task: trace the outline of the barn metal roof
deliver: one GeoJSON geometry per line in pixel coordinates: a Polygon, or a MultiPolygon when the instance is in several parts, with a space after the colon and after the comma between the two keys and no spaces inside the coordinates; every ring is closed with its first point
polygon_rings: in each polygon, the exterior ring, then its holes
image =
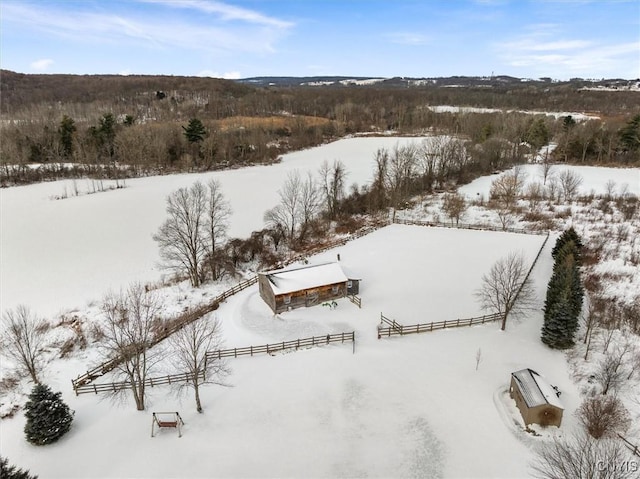
{"type": "Polygon", "coordinates": [[[529,408],[547,404],[549,404],[564,410],[562,403],[560,402],[555,390],[536,372],[530,369],[524,369],[512,373],[512,375],[518,383],[523,397],[526,403],[529,408]]]}
{"type": "Polygon", "coordinates": [[[334,284],[349,281],[339,263],[334,262],[313,265],[306,265],[301,267],[268,271],[259,273],[266,276],[271,283],[274,294],[278,295],[334,284]]]}

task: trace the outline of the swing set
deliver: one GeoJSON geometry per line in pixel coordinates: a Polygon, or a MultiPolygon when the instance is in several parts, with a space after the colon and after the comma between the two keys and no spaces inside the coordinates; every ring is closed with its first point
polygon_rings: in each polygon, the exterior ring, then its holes
{"type": "Polygon", "coordinates": [[[178,412],[152,412],[152,422],[151,437],[154,437],[155,428],[176,428],[178,432],[178,436],[181,437],[181,427],[184,423],[181,417],[178,412]]]}

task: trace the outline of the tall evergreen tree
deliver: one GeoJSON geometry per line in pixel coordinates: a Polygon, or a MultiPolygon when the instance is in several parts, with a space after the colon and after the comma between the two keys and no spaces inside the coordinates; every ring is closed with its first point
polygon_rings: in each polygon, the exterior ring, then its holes
{"type": "Polygon", "coordinates": [[[61,437],[69,431],[73,418],[73,414],[65,403],[61,400],[61,392],[54,393],[47,385],[36,384],[29,395],[29,399],[25,406],[25,415],[27,420],[24,430],[27,441],[35,445],[46,445],[55,442],[61,437]]]}
{"type": "Polygon", "coordinates": [[[571,321],[571,315],[567,297],[563,293],[550,309],[547,321],[543,325],[541,337],[542,342],[548,346],[555,349],[564,349],[572,346],[573,342],[569,340],[568,328],[571,321]]]}
{"type": "Polygon", "coordinates": [[[579,318],[581,313],[584,295],[584,291],[580,274],[580,253],[582,246],[581,240],[573,228],[569,228],[559,237],[552,251],[552,255],[555,259],[553,273],[548,285],[544,309],[544,321],[541,338],[544,343],[553,348],[568,348],[574,344],[574,338],[579,325],[579,318]]]}

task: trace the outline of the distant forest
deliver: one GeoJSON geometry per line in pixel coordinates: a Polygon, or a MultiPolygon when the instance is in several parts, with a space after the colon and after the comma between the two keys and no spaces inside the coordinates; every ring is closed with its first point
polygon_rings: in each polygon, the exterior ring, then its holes
{"type": "Polygon", "coordinates": [[[493,81],[464,79],[453,82],[424,82],[388,81],[366,85],[340,84],[317,86],[226,80],[196,77],[93,75],[30,75],[1,70],[0,75],[0,185],[7,186],[63,177],[128,177],[186,171],[202,171],[274,162],[284,153],[321,144],[349,135],[362,133],[383,134],[390,131],[400,135],[451,134],[465,141],[477,174],[522,161],[526,155],[551,141],[558,143],[551,160],[583,164],[640,165],[640,91],[586,91],[582,80],[559,83],[548,81],[525,82],[507,77],[493,81]],[[491,109],[590,113],[599,116],[598,120],[578,121],[567,114],[558,117],[510,112],[460,113],[436,113],[427,107],[437,105],[465,106],[491,109]]]}

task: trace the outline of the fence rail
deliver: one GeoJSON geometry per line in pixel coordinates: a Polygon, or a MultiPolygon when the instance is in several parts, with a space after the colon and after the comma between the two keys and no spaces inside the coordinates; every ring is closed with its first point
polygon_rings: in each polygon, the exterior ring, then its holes
{"type": "MultiPolygon", "coordinates": [[[[233,287],[216,296],[213,300],[194,309],[168,320],[162,330],[158,331],[153,340],[146,348],[153,347],[186,325],[217,309],[222,302],[241,291],[257,283],[259,277],[255,276],[237,284],[233,287]]],[[[80,387],[90,384],[95,380],[111,371],[124,361],[124,357],[120,356],[106,361],[100,364],[92,369],[72,380],[72,386],[75,391],[80,387]]]]}
{"type": "Polygon", "coordinates": [[[396,224],[412,225],[432,227],[439,227],[457,229],[479,230],[488,231],[506,232],[524,234],[548,235],[548,231],[536,230],[530,230],[523,228],[502,227],[488,224],[478,223],[460,223],[456,224],[437,221],[432,221],[414,220],[398,218],[393,218],[392,222],[396,224]]]}
{"type": "Polygon", "coordinates": [[[394,320],[393,321],[381,314],[381,324],[387,324],[388,327],[378,326],[378,339],[399,335],[415,334],[443,329],[475,325],[480,324],[497,321],[502,319],[502,315],[498,313],[494,314],[486,315],[479,317],[441,321],[437,322],[425,323],[410,325],[402,325],[394,320]]]}
{"type": "MultiPolygon", "coordinates": [[[[100,384],[96,383],[87,384],[74,388],[76,395],[92,393],[96,394],[101,393],[116,393],[123,390],[133,389],[136,385],[136,382],[126,381],[107,383],[100,384]]],[[[148,378],[144,382],[145,386],[153,387],[168,384],[177,384],[193,381],[193,374],[188,373],[179,374],[148,378]]],[[[205,376],[204,371],[197,375],[199,379],[204,380],[205,376]]]]}
{"type": "Polygon", "coordinates": [[[632,443],[627,439],[621,435],[617,434],[618,437],[622,440],[624,444],[632,453],[632,454],[640,457],[640,447],[639,445],[635,445],[632,443]]]}
{"type": "Polygon", "coordinates": [[[356,295],[347,295],[347,298],[354,304],[361,308],[362,301],[361,298],[356,295]]]}
{"type": "Polygon", "coordinates": [[[330,334],[322,336],[318,336],[257,346],[253,346],[212,351],[206,353],[206,357],[207,361],[211,360],[231,357],[236,358],[242,356],[252,356],[260,354],[271,354],[286,350],[297,350],[301,348],[315,347],[338,342],[342,343],[347,342],[353,342],[355,351],[355,331],[330,334]]]}

